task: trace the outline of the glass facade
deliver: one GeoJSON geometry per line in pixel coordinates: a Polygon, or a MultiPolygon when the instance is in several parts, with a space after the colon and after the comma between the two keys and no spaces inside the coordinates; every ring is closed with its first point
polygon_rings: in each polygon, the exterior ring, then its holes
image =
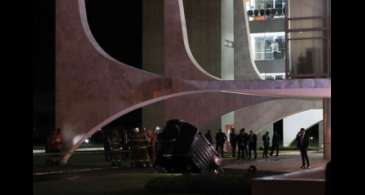
{"type": "Polygon", "coordinates": [[[285,73],[284,78],[306,78],[329,77],[330,73],[330,0],[244,0],[245,8],[250,24],[250,45],[253,56],[252,56],[261,75],[267,79],[277,79],[277,75],[281,78],[281,74],[285,73]],[[278,28],[282,24],[282,29],[278,28]]]}
{"type": "Polygon", "coordinates": [[[327,10],[327,5],[330,0],[308,0],[304,1],[300,0],[288,0],[288,13],[286,19],[286,41],[288,44],[287,54],[288,58],[286,61],[286,68],[287,76],[291,78],[300,78],[329,77],[329,54],[330,56],[329,47],[329,16],[327,10]]]}

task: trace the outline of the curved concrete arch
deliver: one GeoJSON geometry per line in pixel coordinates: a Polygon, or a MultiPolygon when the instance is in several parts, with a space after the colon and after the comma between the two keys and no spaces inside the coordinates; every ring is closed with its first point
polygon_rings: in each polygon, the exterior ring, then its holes
{"type": "Polygon", "coordinates": [[[260,80],[262,79],[256,66],[253,60],[252,61],[252,56],[250,47],[250,38],[249,23],[248,19],[247,14],[244,10],[244,4],[242,0],[234,0],[234,27],[235,25],[234,34],[234,46],[235,48],[234,53],[235,75],[235,79],[240,80],[260,80]]]}
{"type": "Polygon", "coordinates": [[[187,30],[186,20],[183,2],[183,0],[178,0],[180,11],[180,17],[182,33],[184,45],[185,50],[188,56],[195,67],[200,71],[213,79],[217,80],[221,80],[222,79],[211,74],[201,67],[201,66],[197,61],[191,51],[188,39],[188,35],[187,30]]]}
{"type": "Polygon", "coordinates": [[[164,20],[165,27],[164,31],[165,59],[164,58],[165,66],[165,75],[169,77],[179,78],[183,79],[192,80],[221,80],[221,79],[209,73],[201,67],[194,57],[190,49],[189,45],[183,4],[182,0],[164,0],[164,20]]]}
{"type": "MultiPolygon", "coordinates": [[[[266,97],[261,95],[258,98],[255,94],[242,92],[233,92],[226,90],[218,90],[198,90],[178,92],[164,95],[141,102],[125,108],[107,117],[103,121],[88,129],[85,134],[71,135],[69,139],[72,137],[72,146],[65,157],[65,162],[70,157],[73,151],[83,143],[83,141],[95,133],[104,126],[119,117],[131,111],[163,100],[166,100],[171,103],[171,110],[179,110],[179,112],[172,112],[176,115],[171,115],[171,113],[167,113],[168,117],[166,118],[181,118],[200,126],[211,119],[213,117],[217,117],[223,114],[236,109],[238,107],[247,106],[253,110],[258,110],[257,105],[265,104],[260,102],[268,101],[271,102],[273,98],[269,96],[266,97]],[[193,95],[204,96],[204,101],[197,104],[204,107],[197,107],[196,101],[200,99],[193,95]],[[208,112],[204,115],[197,114],[205,117],[198,117],[190,112],[193,111],[208,112]],[[176,98],[185,98],[185,104],[178,104],[174,103],[176,98]],[[193,102],[193,105],[189,107],[187,102],[193,102]],[[229,104],[225,103],[228,99],[229,104]],[[214,103],[215,107],[210,106],[214,103]],[[185,112],[187,108],[189,112],[185,112]],[[174,109],[177,105],[179,107],[174,109]],[[208,94],[212,92],[212,95],[208,94]],[[186,99],[191,99],[190,101],[186,99]]],[[[279,102],[273,102],[277,104],[279,102]]]]}
{"type": "MultiPolygon", "coordinates": [[[[129,112],[142,107],[164,100],[172,102],[171,107],[177,106],[181,106],[181,105],[173,103],[174,99],[179,98],[186,98],[195,100],[193,107],[196,109],[193,111],[208,111],[209,113],[206,114],[202,117],[196,117],[196,115],[189,113],[189,108],[192,112],[191,106],[190,109],[187,103],[178,108],[180,112],[173,112],[179,114],[183,113],[183,115],[171,115],[171,113],[167,113],[168,115],[167,119],[170,118],[180,118],[185,120],[191,122],[199,127],[200,126],[211,119],[213,117],[217,117],[232,110],[236,110],[238,106],[244,106],[253,107],[258,104],[265,101],[272,101],[272,97],[267,97],[261,96],[257,97],[255,94],[240,92],[239,93],[235,92],[216,90],[196,90],[194,91],[190,91],[178,92],[161,96],[159,97],[153,98],[125,108],[117,112],[112,114],[88,129],[85,133],[81,133],[76,135],[72,135],[67,139],[72,139],[72,146],[64,157],[64,161],[68,162],[67,161],[75,150],[84,142],[84,140],[91,136],[104,126],[108,124],[117,118],[129,112]],[[203,106],[204,107],[197,108],[195,103],[198,98],[193,95],[202,95],[202,93],[205,97],[204,101],[197,105],[203,106]],[[231,104],[224,103],[223,99],[228,100],[231,104]],[[216,106],[222,106],[218,108],[211,106],[212,102],[216,106]],[[210,108],[216,111],[209,112],[209,107],[210,108]],[[186,108],[188,112],[185,112],[186,108]]],[[[189,102],[194,102],[192,101],[186,101],[189,102]]]]}
{"type": "Polygon", "coordinates": [[[87,38],[88,38],[89,42],[95,49],[98,53],[107,59],[117,64],[122,65],[129,68],[134,69],[138,72],[143,72],[143,74],[150,74],[154,76],[157,76],[158,74],[153,73],[136,68],[132,66],[130,66],[124,63],[117,60],[107,53],[100,45],[96,40],[92,33],[91,29],[90,28],[87,15],[86,2],[85,0],[78,0],[78,4],[80,16],[80,23],[81,21],[83,31],[87,38]]]}
{"type": "Polygon", "coordinates": [[[322,100],[291,99],[279,99],[281,100],[268,101],[263,103],[250,106],[242,109],[236,110],[238,114],[239,118],[235,118],[236,124],[234,125],[238,128],[243,128],[255,130],[288,116],[297,113],[307,110],[311,109],[322,108],[322,100]]]}
{"type": "MultiPolygon", "coordinates": [[[[216,93],[216,91],[207,90],[203,90],[201,91],[196,91],[186,92],[176,93],[159,97],[158,98],[154,98],[138,104],[129,107],[119,111],[106,118],[93,127],[89,128],[91,129],[86,132],[87,133],[69,136],[72,138],[72,147],[67,151],[62,159],[64,163],[68,161],[68,160],[76,149],[84,142],[84,140],[90,137],[95,133],[101,129],[101,128],[110,123],[114,120],[120,117],[125,114],[134,110],[154,103],[172,98],[189,95],[201,93],[216,93]]],[[[229,93],[228,90],[227,92],[223,92],[225,93],[229,93]]]]}
{"type": "Polygon", "coordinates": [[[307,129],[314,124],[319,122],[323,120],[323,109],[311,109],[313,110],[309,110],[298,113],[293,114],[284,118],[283,121],[283,132],[285,136],[284,137],[283,141],[284,146],[288,145],[296,136],[300,128],[304,128],[307,129]]]}
{"type": "MultiPolygon", "coordinates": [[[[287,141],[285,144],[285,133],[284,135],[283,144],[284,148],[285,146],[289,146],[294,142],[296,138],[296,134],[293,136],[291,136],[289,140],[291,141],[287,141]]],[[[322,122],[324,121],[322,120],[318,120],[320,121],[314,122],[309,126],[305,128],[307,130],[318,124],[318,125],[322,122]]],[[[297,133],[299,132],[295,132],[297,133]]]]}
{"type": "Polygon", "coordinates": [[[208,96],[204,94],[196,94],[188,96],[182,96],[164,101],[167,108],[166,113],[165,120],[173,118],[179,118],[188,121],[201,128],[223,115],[233,111],[237,112],[238,114],[235,120],[236,121],[235,128],[247,128],[255,130],[259,129],[266,125],[274,122],[286,116],[309,109],[319,108],[322,106],[320,100],[304,99],[299,99],[277,98],[257,96],[244,96],[236,94],[229,95],[215,94],[208,96]],[[182,105],[181,102],[185,102],[182,105]],[[229,102],[227,103],[221,103],[223,102],[229,102]]]}

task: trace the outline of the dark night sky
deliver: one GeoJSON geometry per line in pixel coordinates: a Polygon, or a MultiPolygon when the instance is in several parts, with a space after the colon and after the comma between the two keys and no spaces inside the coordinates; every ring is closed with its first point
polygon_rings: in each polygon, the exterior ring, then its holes
{"type": "MultiPolygon", "coordinates": [[[[33,11],[32,44],[33,87],[33,125],[37,130],[35,134],[36,142],[43,142],[48,132],[54,128],[55,109],[54,105],[55,89],[55,30],[55,0],[39,0],[33,2],[37,4],[33,11]]],[[[142,62],[142,0],[125,1],[117,0],[99,1],[101,0],[87,0],[86,3],[90,27],[97,41],[105,51],[118,60],[126,63],[137,68],[141,68],[142,62]]],[[[141,125],[141,110],[137,110],[116,120],[114,123],[121,123],[132,126],[141,125]]]]}

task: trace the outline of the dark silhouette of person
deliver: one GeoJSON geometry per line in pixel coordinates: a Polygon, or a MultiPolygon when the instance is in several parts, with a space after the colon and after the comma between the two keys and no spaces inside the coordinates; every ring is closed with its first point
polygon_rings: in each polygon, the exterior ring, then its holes
{"type": "Polygon", "coordinates": [[[110,136],[105,132],[107,131],[104,131],[102,132],[103,138],[104,151],[105,161],[109,162],[111,159],[111,141],[110,136]]]}
{"type": "Polygon", "coordinates": [[[232,149],[232,157],[236,157],[236,153],[237,141],[237,136],[235,132],[235,129],[233,128],[231,128],[231,131],[229,135],[230,142],[232,149]]]}
{"type": "Polygon", "coordinates": [[[296,137],[297,147],[300,151],[301,154],[302,164],[301,168],[309,168],[310,165],[308,156],[307,151],[309,143],[309,138],[307,134],[306,133],[304,128],[301,128],[296,137]]]}
{"type": "Polygon", "coordinates": [[[120,133],[121,133],[119,129],[115,128],[116,129],[112,129],[111,134],[110,140],[111,152],[111,161],[113,166],[117,165],[121,165],[121,157],[122,159],[121,153],[121,149],[122,139],[120,133]]]}
{"type": "Polygon", "coordinates": [[[279,154],[279,139],[280,141],[279,133],[276,131],[274,131],[272,140],[272,144],[271,151],[270,155],[273,156],[274,150],[276,151],[276,156],[280,155],[279,154]]]}
{"type": "Polygon", "coordinates": [[[238,152],[238,158],[244,159],[248,156],[247,145],[248,138],[248,134],[246,133],[244,128],[243,128],[240,130],[240,134],[238,136],[238,143],[237,141],[239,149],[238,152]]]}
{"type": "Polygon", "coordinates": [[[152,163],[155,161],[155,147],[154,147],[156,143],[156,139],[157,139],[155,132],[152,129],[148,129],[145,131],[145,135],[147,139],[148,151],[149,158],[152,163]]]}
{"type": "Polygon", "coordinates": [[[62,138],[61,130],[62,129],[58,128],[56,130],[52,132],[48,141],[48,149],[51,154],[49,155],[47,160],[47,164],[54,165],[59,165],[61,156],[62,138]]]}
{"type": "Polygon", "coordinates": [[[128,143],[129,141],[128,133],[128,129],[124,128],[123,127],[121,135],[122,143],[121,141],[122,149],[121,154],[122,154],[121,158],[124,160],[128,159],[130,150],[130,147],[128,143]]]}
{"type": "Polygon", "coordinates": [[[267,158],[268,156],[268,151],[270,142],[270,138],[268,130],[263,136],[262,138],[263,142],[264,149],[263,154],[263,158],[267,158]]]}
{"type": "Polygon", "coordinates": [[[206,139],[210,142],[211,145],[213,142],[213,138],[212,137],[211,130],[207,130],[206,134],[205,135],[206,139]]]}
{"type": "Polygon", "coordinates": [[[216,135],[216,148],[217,152],[220,152],[223,159],[224,155],[224,144],[227,138],[225,134],[220,128],[216,135]]]}
{"type": "Polygon", "coordinates": [[[249,154],[249,158],[251,161],[251,151],[255,152],[254,153],[254,159],[258,158],[257,157],[257,137],[255,133],[254,134],[252,130],[251,130],[248,138],[249,154]]]}

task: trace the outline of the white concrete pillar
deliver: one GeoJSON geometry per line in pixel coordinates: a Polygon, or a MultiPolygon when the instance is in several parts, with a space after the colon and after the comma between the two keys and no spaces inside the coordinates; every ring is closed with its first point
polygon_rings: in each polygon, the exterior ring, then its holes
{"type": "Polygon", "coordinates": [[[221,78],[225,80],[234,80],[234,7],[233,0],[223,0],[225,1],[221,1],[221,78]]]}
{"type": "MultiPolygon", "coordinates": [[[[234,44],[233,46],[234,40],[234,14],[233,10],[234,10],[233,0],[225,0],[221,2],[221,78],[225,80],[234,80],[234,44]]],[[[231,112],[226,114],[221,117],[221,129],[224,130],[226,129],[226,125],[234,125],[235,121],[234,120],[235,112],[231,112]]],[[[228,149],[226,146],[225,148],[226,152],[228,149]]]]}

